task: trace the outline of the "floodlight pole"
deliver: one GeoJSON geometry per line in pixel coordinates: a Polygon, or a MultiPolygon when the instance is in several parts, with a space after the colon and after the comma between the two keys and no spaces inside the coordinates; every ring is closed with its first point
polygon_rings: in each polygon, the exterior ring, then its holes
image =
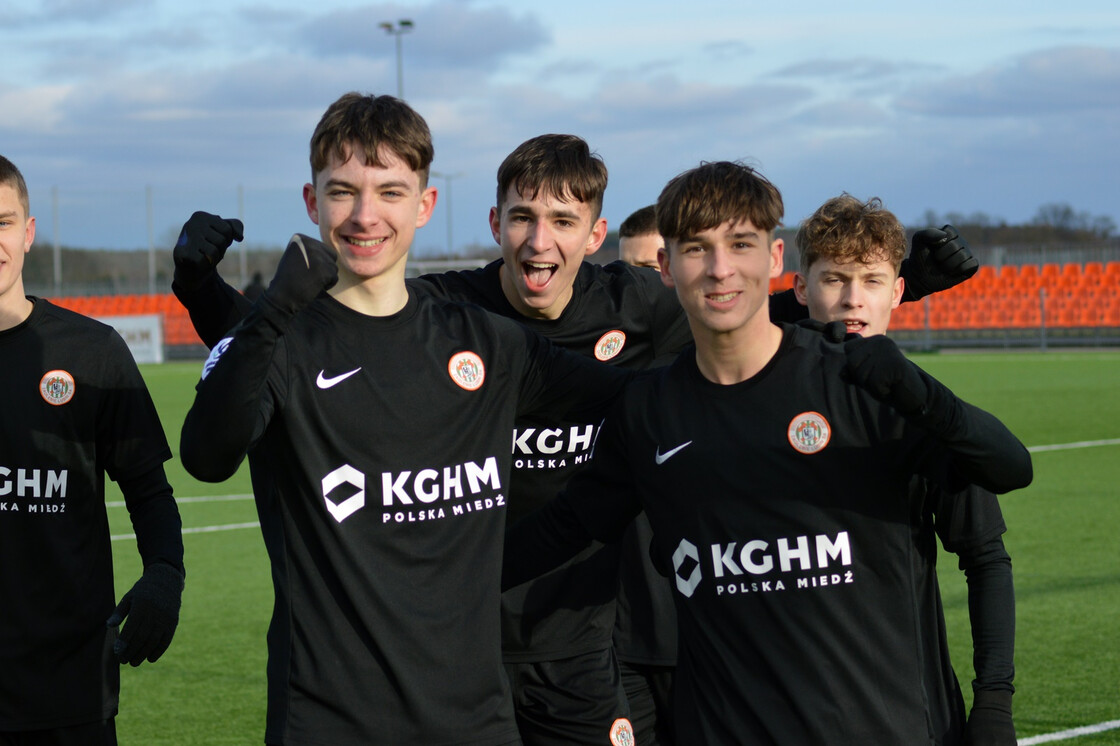
{"type": "Polygon", "coordinates": [[[461,172],[451,173],[446,173],[435,171],[431,171],[431,176],[444,179],[446,183],[447,226],[447,249],[449,258],[454,255],[453,244],[453,223],[452,202],[451,198],[452,194],[452,180],[465,174],[461,172]]]}
{"type": "Polygon", "coordinates": [[[383,29],[389,34],[395,36],[396,53],[397,97],[403,100],[404,96],[403,89],[403,67],[402,44],[401,35],[411,31],[414,26],[413,20],[405,19],[401,19],[396,24],[388,21],[380,23],[379,27],[383,29]]]}

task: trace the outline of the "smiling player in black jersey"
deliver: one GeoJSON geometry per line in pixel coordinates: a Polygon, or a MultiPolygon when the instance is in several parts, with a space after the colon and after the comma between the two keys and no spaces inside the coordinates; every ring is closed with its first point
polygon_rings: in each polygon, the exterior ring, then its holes
{"type": "MultiPolygon", "coordinates": [[[[312,182],[304,187],[305,206],[323,241],[294,236],[271,283],[230,337],[215,346],[183,428],[182,462],[198,479],[228,479],[251,449],[257,496],[273,571],[276,603],[269,635],[269,697],[266,742],[278,744],[501,744],[520,743],[500,651],[499,567],[510,487],[509,435],[518,417],[562,418],[568,412],[601,411],[627,377],[622,372],[565,352],[520,326],[470,305],[445,301],[404,283],[405,263],[415,230],[429,219],[437,194],[426,183],[433,152],[426,122],[400,99],[355,94],[341,96],[324,114],[311,140],[312,182]]],[[[241,227],[224,221],[183,231],[186,248],[237,233],[241,227]]]]}
{"type": "Polygon", "coordinates": [[[19,746],[115,746],[121,663],[136,666],[159,659],[171,642],[178,623],[185,574],[180,516],[163,465],[171,455],[160,420],[141,374],[125,342],[112,327],[25,294],[22,271],[36,233],[24,178],[12,162],[0,155],[0,409],[0,663],[0,744],[19,746]],[[105,500],[105,476],[117,482],[123,494],[145,570],[114,610],[113,556],[105,500]]]}
{"type": "MultiPolygon", "coordinates": [[[[1015,746],[1016,740],[1011,714],[1015,612],[1011,562],[1001,537],[1006,528],[996,495],[973,486],[965,491],[946,491],[931,481],[917,478],[910,483],[907,496],[912,506],[913,545],[894,561],[913,564],[915,617],[922,628],[919,653],[923,660],[924,682],[932,728],[940,743],[970,746],[1015,746]],[[948,551],[957,554],[968,581],[968,604],[974,648],[974,703],[966,722],[958,681],[950,662],[936,571],[937,547],[937,536],[948,551]]],[[[801,226],[796,237],[801,261],[794,288],[799,300],[809,308],[811,318],[825,322],[843,322],[848,332],[868,336],[887,333],[892,311],[900,303],[905,281],[897,273],[906,247],[904,228],[876,197],[865,203],[845,193],[824,203],[801,226]]],[[[952,240],[954,229],[948,227],[921,231],[932,241],[952,240]]]]}
{"type": "Polygon", "coordinates": [[[677,739],[684,744],[936,743],[923,691],[918,619],[910,599],[915,590],[911,567],[893,560],[912,540],[906,486],[916,473],[951,489],[972,481],[998,493],[1024,486],[1031,478],[1030,457],[996,418],[961,401],[903,357],[884,336],[832,344],[802,328],[772,323],[767,302],[767,284],[782,271],[783,243],[772,236],[783,212],[779,192],[749,167],[726,162],[705,164],[672,180],[658,199],[658,223],[668,247],[661,257],[662,278],[675,289],[689,321],[696,345],[660,372],[631,384],[601,430],[590,465],[574,477],[563,496],[510,532],[504,584],[514,585],[593,539],[613,541],[643,507],[653,528],[653,559],[674,584],[680,649],[674,696],[677,739]]]}

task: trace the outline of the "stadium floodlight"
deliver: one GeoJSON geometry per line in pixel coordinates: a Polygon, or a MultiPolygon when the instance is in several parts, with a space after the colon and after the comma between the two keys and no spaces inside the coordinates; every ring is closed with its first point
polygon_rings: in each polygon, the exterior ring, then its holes
{"type": "Polygon", "coordinates": [[[401,19],[396,23],[389,21],[381,22],[378,27],[384,30],[389,34],[395,37],[396,51],[397,93],[397,97],[403,100],[404,96],[403,91],[403,68],[401,35],[408,32],[412,31],[414,27],[413,21],[409,19],[401,19]]]}

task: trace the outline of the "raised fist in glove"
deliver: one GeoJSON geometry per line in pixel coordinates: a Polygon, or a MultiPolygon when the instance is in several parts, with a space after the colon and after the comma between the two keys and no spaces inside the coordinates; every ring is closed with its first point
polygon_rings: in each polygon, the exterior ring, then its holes
{"type": "Polygon", "coordinates": [[[908,360],[894,342],[883,334],[869,337],[852,336],[843,343],[847,358],[842,374],[845,379],[868,392],[877,399],[893,407],[904,416],[919,412],[925,404],[928,393],[928,389],[916,366],[908,360]]]}
{"type": "Polygon", "coordinates": [[[319,293],[334,286],[338,280],[337,257],[335,251],[321,242],[303,234],[294,234],[278,264],[274,278],[261,298],[286,315],[295,315],[317,297],[319,293]]]}
{"type": "Polygon", "coordinates": [[[166,651],[171,641],[178,623],[184,580],[183,574],[170,565],[162,562],[154,562],[144,569],[143,575],[123,597],[106,623],[108,627],[117,627],[124,621],[124,626],[114,644],[113,651],[120,663],[128,663],[133,666],[139,666],[144,659],[154,662],[166,651]]]}
{"type": "Polygon", "coordinates": [[[983,691],[976,691],[972,708],[965,727],[963,746],[1015,746],[1017,742],[1012,717],[1011,699],[1013,693],[1006,691],[983,691]]]}
{"type": "Polygon", "coordinates": [[[968,279],[978,271],[979,263],[964,240],[953,226],[945,225],[940,229],[928,228],[916,232],[912,239],[910,255],[901,263],[900,274],[905,280],[903,301],[914,301],[931,294],[948,289],[968,279]]]}
{"type": "Polygon", "coordinates": [[[205,212],[199,211],[194,213],[184,225],[173,252],[174,270],[174,283],[185,291],[192,291],[198,288],[222,259],[226,251],[233,242],[243,240],[243,223],[235,218],[229,220],[205,212]]]}

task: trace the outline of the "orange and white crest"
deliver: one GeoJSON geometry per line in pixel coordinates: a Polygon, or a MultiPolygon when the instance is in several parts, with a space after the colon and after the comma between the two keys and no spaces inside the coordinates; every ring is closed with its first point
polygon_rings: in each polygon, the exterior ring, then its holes
{"type": "Polygon", "coordinates": [[[793,448],[803,454],[811,454],[823,450],[828,444],[831,434],[831,428],[824,416],[816,412],[809,411],[799,414],[792,419],[788,428],[788,440],[793,448]]]}
{"type": "Polygon", "coordinates": [[[482,386],[485,376],[485,368],[481,357],[472,351],[464,351],[451,356],[448,365],[448,371],[451,378],[456,384],[465,390],[472,391],[476,390],[482,386]]]}
{"type": "Polygon", "coordinates": [[[47,403],[56,406],[64,405],[71,400],[75,392],[75,382],[73,376],[65,370],[58,369],[49,371],[43,376],[39,383],[39,390],[42,397],[47,403]]]}

